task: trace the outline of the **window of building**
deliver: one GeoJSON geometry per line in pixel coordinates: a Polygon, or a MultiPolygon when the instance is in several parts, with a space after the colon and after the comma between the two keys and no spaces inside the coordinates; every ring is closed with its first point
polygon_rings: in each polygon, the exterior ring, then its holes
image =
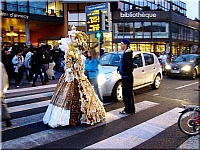
{"type": "Polygon", "coordinates": [[[24,1],[18,0],[18,12],[21,12],[28,13],[28,6],[27,8],[28,4],[27,1],[24,1]]]}
{"type": "Polygon", "coordinates": [[[151,38],[151,22],[135,22],[135,38],[151,38]]]}
{"type": "Polygon", "coordinates": [[[179,30],[179,26],[176,24],[172,24],[172,38],[174,39],[178,39],[179,30]]]}
{"type": "Polygon", "coordinates": [[[190,30],[189,33],[190,31],[189,37],[189,41],[194,41],[193,37],[194,39],[194,30],[192,29],[188,29],[190,30]]]}
{"type": "Polygon", "coordinates": [[[133,38],[133,23],[124,23],[124,38],[133,38]]]}
{"type": "Polygon", "coordinates": [[[114,23],[114,38],[123,38],[124,36],[124,23],[114,23]]]}
{"type": "Polygon", "coordinates": [[[199,42],[199,34],[198,30],[195,30],[194,33],[194,40],[195,42],[199,42]]]}
{"type": "Polygon", "coordinates": [[[7,3],[6,7],[7,11],[17,11],[18,7],[17,6],[17,0],[8,0],[6,1],[7,3]]]}
{"type": "Polygon", "coordinates": [[[46,14],[46,10],[47,2],[40,1],[38,2],[30,1],[29,4],[29,12],[33,14],[47,15],[46,14]]]}
{"type": "Polygon", "coordinates": [[[169,30],[169,23],[163,22],[152,22],[152,37],[155,38],[168,38],[169,30]]]}

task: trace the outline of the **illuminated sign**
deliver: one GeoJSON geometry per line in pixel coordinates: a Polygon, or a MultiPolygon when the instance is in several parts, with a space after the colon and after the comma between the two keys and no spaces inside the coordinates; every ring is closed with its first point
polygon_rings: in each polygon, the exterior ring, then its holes
{"type": "Polygon", "coordinates": [[[110,24],[109,26],[110,20],[110,4],[108,3],[102,3],[104,4],[99,4],[90,6],[86,6],[85,10],[86,14],[86,33],[89,34],[93,34],[98,31],[107,32],[111,31],[110,30],[110,24]]]}
{"type": "Polygon", "coordinates": [[[29,18],[29,16],[24,14],[19,14],[11,12],[13,13],[3,12],[1,12],[0,15],[2,17],[15,18],[25,19],[28,20],[29,18]]]}
{"type": "Polygon", "coordinates": [[[136,12],[132,13],[134,12],[120,12],[120,17],[123,18],[129,18],[127,17],[134,18],[156,18],[156,13],[150,13],[138,12],[134,13],[136,12]]]}

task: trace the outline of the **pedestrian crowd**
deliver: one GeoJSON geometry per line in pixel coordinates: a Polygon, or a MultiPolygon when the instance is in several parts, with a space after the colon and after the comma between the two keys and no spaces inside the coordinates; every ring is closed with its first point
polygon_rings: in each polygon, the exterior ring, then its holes
{"type": "Polygon", "coordinates": [[[2,46],[2,53],[1,51],[2,60],[1,60],[5,67],[6,71],[8,75],[9,85],[10,86],[14,84],[17,89],[21,84],[22,86],[22,82],[23,76],[33,87],[36,86],[36,82],[39,74],[41,81],[42,86],[43,85],[47,84],[50,80],[54,80],[55,78],[55,74],[53,74],[57,71],[61,71],[63,70],[61,67],[64,60],[64,52],[60,50],[59,46],[54,46],[53,49],[50,45],[46,44],[46,45],[42,44],[35,46],[32,45],[29,47],[16,44],[10,45],[12,46],[6,46],[8,45],[4,44],[2,46]],[[10,82],[13,78],[15,82],[15,83],[10,82]]]}

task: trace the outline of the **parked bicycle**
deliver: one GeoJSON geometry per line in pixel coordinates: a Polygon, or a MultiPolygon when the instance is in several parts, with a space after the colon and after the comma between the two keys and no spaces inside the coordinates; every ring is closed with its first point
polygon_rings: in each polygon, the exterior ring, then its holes
{"type": "Polygon", "coordinates": [[[184,109],[181,113],[180,111],[181,115],[179,116],[178,123],[179,129],[185,134],[190,136],[194,136],[200,134],[200,106],[187,105],[183,105],[184,107],[184,109]]]}

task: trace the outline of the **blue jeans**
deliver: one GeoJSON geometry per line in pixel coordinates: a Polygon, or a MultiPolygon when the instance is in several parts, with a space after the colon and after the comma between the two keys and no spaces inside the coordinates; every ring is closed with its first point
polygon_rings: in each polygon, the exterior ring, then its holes
{"type": "Polygon", "coordinates": [[[90,82],[93,87],[94,85],[94,89],[99,98],[102,103],[103,101],[103,99],[100,93],[98,85],[97,78],[93,78],[88,80],[90,81],[90,82]]]}

